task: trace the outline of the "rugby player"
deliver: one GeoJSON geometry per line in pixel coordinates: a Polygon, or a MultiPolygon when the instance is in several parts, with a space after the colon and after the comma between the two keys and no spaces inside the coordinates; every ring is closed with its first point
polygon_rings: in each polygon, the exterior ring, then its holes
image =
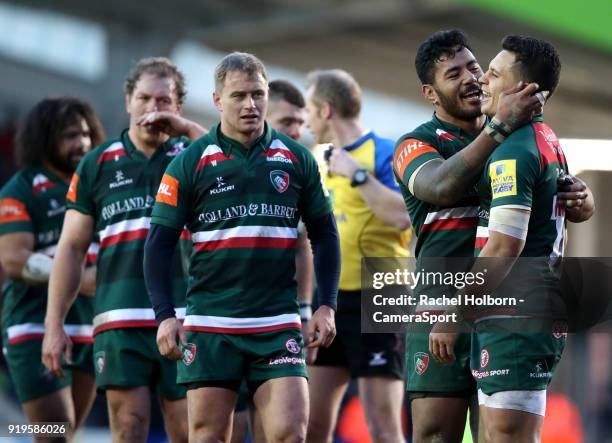
{"type": "MultiPolygon", "coordinates": [[[[594,201],[590,192],[585,197],[580,208],[565,208],[558,203],[557,186],[558,179],[568,174],[568,168],[563,151],[554,132],[543,120],[542,114],[538,113],[529,124],[509,134],[492,120],[488,123],[489,131],[501,144],[488,158],[478,185],[479,207],[479,223],[474,252],[480,257],[498,257],[485,263],[478,259],[473,269],[488,268],[488,279],[479,291],[506,293],[509,289],[514,296],[525,300],[522,306],[508,316],[516,315],[514,322],[485,314],[480,316],[472,341],[472,371],[478,383],[478,398],[485,442],[540,442],[546,406],[546,389],[551,380],[564,348],[566,335],[557,331],[545,333],[490,333],[490,325],[507,324],[506,330],[519,327],[516,318],[537,316],[555,305],[554,299],[561,300],[556,271],[566,240],[566,219],[579,222],[588,219],[594,212],[594,201]],[[530,262],[530,267],[536,269],[536,275],[521,276],[519,281],[513,272],[517,257],[540,257],[544,259],[530,262]]],[[[549,91],[549,99],[558,85],[561,65],[557,51],[549,42],[528,37],[508,36],[502,40],[502,49],[491,62],[487,71],[480,79],[483,95],[482,110],[489,118],[494,115],[501,92],[519,81],[537,83],[541,91],[549,91]]],[[[450,361],[455,334],[434,334],[432,351],[441,361],[450,361]]]]}
{"type": "MultiPolygon", "coordinates": [[[[97,147],[82,160],[72,179],[67,196],[68,208],[49,285],[49,304],[45,321],[46,329],[43,357],[45,365],[55,373],[59,371],[62,353],[71,351],[71,341],[63,329],[66,313],[73,302],[78,288],[81,271],[80,267],[87,245],[96,232],[100,238],[94,324],[94,356],[97,388],[106,392],[108,403],[111,431],[115,442],[146,442],[149,425],[152,390],[160,398],[166,431],[171,442],[187,441],[187,412],[184,389],[176,383],[176,365],[159,355],[156,345],[155,317],[147,295],[142,268],[145,239],[148,231],[152,206],[162,175],[170,161],[188,146],[191,141],[187,137],[172,138],[166,131],[196,138],[206,132],[200,126],[180,117],[181,106],[185,98],[184,76],[169,59],[159,57],[141,59],[128,74],[125,84],[126,110],[130,117],[129,126],[120,136],[97,147]]],[[[172,293],[180,304],[186,291],[186,283],[179,254],[174,254],[169,265],[173,276],[172,293]]]]}
{"type": "MultiPolygon", "coordinates": [[[[302,94],[298,88],[286,80],[278,79],[269,82],[269,99],[266,119],[272,128],[289,136],[296,141],[300,141],[305,121],[305,102],[302,94]]],[[[303,335],[307,333],[308,322],[312,315],[311,304],[313,289],[313,260],[311,247],[302,221],[298,225],[298,240],[296,248],[296,281],[303,335]]],[[[247,426],[247,396],[246,387],[243,383],[240,389],[234,417],[232,435],[232,442],[239,443],[245,441],[247,426]]],[[[260,417],[252,407],[251,412],[251,429],[254,442],[265,441],[260,417]]],[[[310,348],[306,348],[306,363],[311,364],[310,358],[315,353],[310,348]]]]}
{"type": "MultiPolygon", "coordinates": [[[[471,257],[477,222],[477,198],[472,188],[487,157],[499,143],[481,130],[486,120],[480,110],[481,99],[478,79],[482,71],[468,44],[466,35],[458,30],[435,32],[419,46],[415,62],[416,71],[422,84],[422,94],[434,108],[433,118],[400,138],[396,146],[393,166],[417,236],[416,246],[417,268],[421,268],[428,257],[471,257]]],[[[406,336],[407,389],[410,396],[414,439],[419,442],[443,441],[459,443],[462,439],[469,402],[476,392],[469,365],[470,347],[470,335],[465,334],[459,337],[455,350],[456,359],[451,366],[445,366],[431,358],[427,334],[413,333],[406,336]]],[[[513,128],[525,122],[540,102],[532,95],[536,90],[536,84],[501,93],[495,117],[513,128]]],[[[433,291],[445,289],[418,286],[414,293],[436,295],[433,291]]],[[[444,311],[444,307],[430,308],[424,309],[444,311]]],[[[472,421],[472,430],[476,428],[477,421],[472,421]]]]}
{"type": "MultiPolygon", "coordinates": [[[[58,374],[50,373],[41,363],[41,352],[49,276],[66,209],[66,194],[71,176],[82,157],[104,138],[102,127],[90,104],[74,98],[62,97],[44,99],[35,105],[29,112],[18,132],[16,158],[21,168],[0,191],[0,262],[8,278],[2,315],[2,328],[5,356],[17,396],[30,423],[45,422],[64,422],[70,425],[63,437],[67,440],[88,415],[95,395],[92,344],[93,297],[95,290],[95,267],[88,268],[76,282],[77,301],[66,316],[65,332],[75,343],[74,349],[58,368],[58,374]]],[[[88,258],[94,258],[97,245],[93,245],[88,258]]],[[[36,437],[35,441],[48,441],[42,437],[36,437]]]]}
{"type": "Polygon", "coordinates": [[[311,408],[307,442],[331,442],[340,405],[351,378],[357,378],[360,395],[371,437],[376,442],[402,442],[401,411],[403,395],[403,362],[396,334],[361,334],[361,262],[363,257],[407,257],[410,235],[408,214],[392,172],[393,141],[380,137],[372,131],[364,129],[360,121],[362,97],[360,86],[351,75],[341,70],[313,71],[307,78],[307,123],[318,143],[333,143],[333,148],[328,154],[328,162],[322,161],[320,166],[326,187],[332,195],[333,207],[341,242],[342,262],[339,290],[337,322],[338,334],[333,344],[327,349],[320,349],[313,366],[309,367],[311,408]]]}
{"type": "Polygon", "coordinates": [[[306,340],[309,347],[328,346],[335,336],[334,316],[339,268],[339,247],[334,219],[322,186],[316,162],[308,150],[290,138],[270,128],[264,119],[268,102],[267,74],[261,61],[251,54],[232,53],[223,58],[215,70],[214,102],[222,121],[170,164],[158,191],[145,253],[145,275],[158,322],[158,343],[161,354],[179,361],[178,382],[186,386],[189,409],[189,433],[191,442],[226,441],[230,438],[232,415],[241,379],[246,378],[255,406],[261,417],[266,439],[271,442],[304,441],[308,419],[308,396],[304,354],[294,275],[298,219],[302,216],[313,247],[320,306],[313,315],[306,340]],[[170,294],[170,281],[167,261],[184,225],[190,229],[194,245],[184,326],[177,320],[170,294]]]}

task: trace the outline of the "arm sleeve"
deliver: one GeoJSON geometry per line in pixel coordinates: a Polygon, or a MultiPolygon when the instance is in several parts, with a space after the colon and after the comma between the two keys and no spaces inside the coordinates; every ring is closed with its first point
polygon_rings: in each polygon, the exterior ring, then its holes
{"type": "Polygon", "coordinates": [[[503,206],[530,209],[532,205],[533,191],[540,174],[540,162],[537,152],[530,150],[526,146],[515,143],[507,143],[499,146],[492,155],[486,170],[491,188],[491,208],[503,206]]]}
{"type": "Polygon", "coordinates": [[[92,188],[91,183],[94,178],[96,165],[93,156],[88,155],[80,162],[72,177],[66,197],[67,209],[73,209],[86,215],[95,216],[95,205],[91,195],[92,188]],[[91,164],[93,160],[93,167],[91,164]]]}
{"type": "Polygon", "coordinates": [[[175,316],[175,312],[172,297],[172,284],[170,272],[172,265],[172,258],[178,240],[182,231],[161,225],[152,224],[145,243],[144,258],[144,274],[148,295],[155,313],[155,317],[158,324],[164,320],[175,316]]]}
{"type": "Polygon", "coordinates": [[[339,236],[336,228],[335,219],[331,213],[329,213],[319,218],[315,219],[304,218],[304,220],[312,247],[314,258],[313,257],[317,286],[318,304],[328,306],[335,310],[337,309],[338,284],[339,282],[341,262],[339,236]]]}
{"type": "Polygon", "coordinates": [[[432,146],[426,141],[409,136],[402,138],[397,142],[393,156],[393,170],[403,185],[412,193],[414,179],[423,165],[428,162],[435,159],[443,159],[437,149],[432,146]]]}
{"type": "Polygon", "coordinates": [[[27,205],[27,198],[18,182],[11,180],[0,192],[0,235],[21,232],[25,232],[34,233],[33,225],[27,205]]]}
{"type": "Polygon", "coordinates": [[[182,230],[186,221],[190,198],[191,169],[186,164],[187,149],[180,154],[170,163],[163,176],[157,192],[156,199],[152,212],[151,223],[163,225],[173,229],[182,230]]]}

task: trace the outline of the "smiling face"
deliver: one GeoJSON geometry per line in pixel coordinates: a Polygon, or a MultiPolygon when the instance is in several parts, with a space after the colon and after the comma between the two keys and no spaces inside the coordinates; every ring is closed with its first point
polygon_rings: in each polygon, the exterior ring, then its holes
{"type": "Polygon", "coordinates": [[[455,52],[454,56],[442,56],[436,65],[433,84],[423,84],[423,93],[430,102],[434,104],[437,113],[447,120],[457,119],[466,121],[475,119],[481,115],[481,99],[478,79],[482,74],[482,69],[469,49],[463,47],[455,52]]]}
{"type": "Polygon", "coordinates": [[[502,50],[490,63],[488,70],[480,79],[481,86],[483,94],[482,112],[490,117],[494,116],[497,109],[500,93],[510,89],[520,80],[517,70],[513,68],[516,58],[515,54],[506,50],[502,50]]]}
{"type": "Polygon", "coordinates": [[[251,74],[241,71],[228,71],[220,91],[215,91],[213,95],[215,106],[221,114],[221,128],[223,133],[229,137],[242,142],[255,139],[263,133],[265,117],[267,109],[268,95],[267,79],[259,72],[251,74]]]}

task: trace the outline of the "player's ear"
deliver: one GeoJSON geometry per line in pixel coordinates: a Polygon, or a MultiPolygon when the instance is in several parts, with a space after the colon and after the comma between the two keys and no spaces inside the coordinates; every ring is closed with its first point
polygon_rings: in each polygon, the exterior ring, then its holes
{"type": "Polygon", "coordinates": [[[131,95],[127,94],[125,96],[125,105],[126,111],[129,115],[130,113],[130,107],[131,95]]]}
{"type": "Polygon", "coordinates": [[[213,94],[213,101],[217,110],[220,112],[222,112],[222,107],[220,94],[216,91],[214,91],[213,94]]]}
{"type": "Polygon", "coordinates": [[[428,84],[423,84],[422,87],[422,94],[427,100],[429,102],[433,105],[435,105],[439,104],[439,101],[438,96],[435,90],[432,85],[428,84]]]}
{"type": "Polygon", "coordinates": [[[332,109],[331,105],[327,102],[322,102],[320,110],[321,114],[321,115],[324,119],[328,119],[331,118],[332,114],[332,109]]]}

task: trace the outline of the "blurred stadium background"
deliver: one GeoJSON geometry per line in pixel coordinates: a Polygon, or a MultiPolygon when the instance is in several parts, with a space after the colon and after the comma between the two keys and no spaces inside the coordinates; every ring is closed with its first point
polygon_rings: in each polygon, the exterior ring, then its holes
{"type": "MultiPolygon", "coordinates": [[[[224,53],[233,50],[252,51],[264,61],[272,79],[283,77],[303,86],[305,73],[315,68],[343,68],[353,73],[365,91],[363,121],[381,135],[395,138],[429,118],[431,111],[422,98],[413,63],[418,44],[431,32],[458,26],[468,32],[475,53],[484,68],[497,52],[503,35],[519,33],[541,37],[553,42],[560,53],[563,65],[560,86],[545,111],[546,120],[563,140],[571,170],[586,180],[594,191],[598,214],[586,224],[570,228],[569,256],[612,256],[612,233],[607,222],[612,216],[612,202],[604,196],[612,175],[612,31],[612,3],[608,0],[559,1],[553,0],[498,2],[490,0],[199,0],[108,0],[101,2],[74,0],[35,1],[0,1],[0,186],[14,173],[12,150],[16,124],[30,106],[45,96],[69,94],[91,101],[101,118],[108,136],[113,136],[128,124],[121,82],[133,62],[146,55],[168,55],[186,74],[188,94],[184,113],[209,127],[217,118],[211,99],[213,68],[224,53]]],[[[612,342],[610,334],[572,335],[561,365],[552,386],[544,442],[612,442],[612,342]]],[[[347,442],[367,442],[358,405],[347,396],[347,407],[338,427],[338,440],[347,442]]],[[[0,424],[23,420],[14,398],[5,365],[0,361],[0,424]]],[[[99,398],[80,442],[109,441],[103,398],[99,398]]],[[[161,429],[154,427],[150,441],[165,441],[161,429]]]]}

